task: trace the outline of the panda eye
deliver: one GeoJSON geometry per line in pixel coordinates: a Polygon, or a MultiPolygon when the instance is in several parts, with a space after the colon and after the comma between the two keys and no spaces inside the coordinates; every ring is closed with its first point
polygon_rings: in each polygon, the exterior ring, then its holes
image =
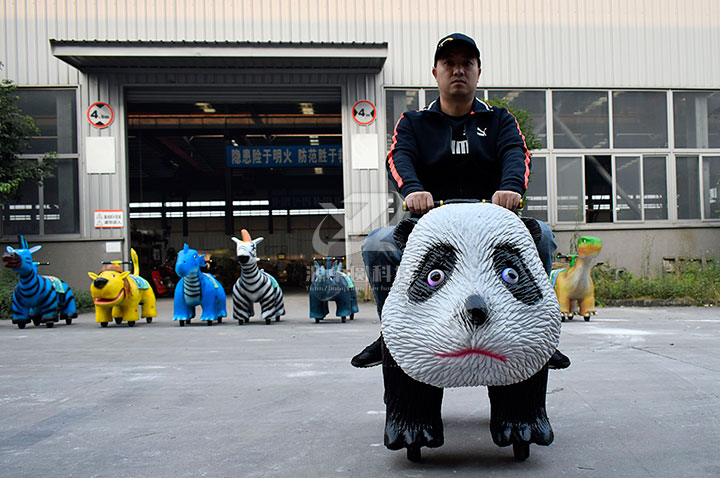
{"type": "Polygon", "coordinates": [[[436,287],[443,283],[446,277],[445,272],[439,269],[434,269],[428,274],[427,279],[428,284],[432,287],[436,287]]]}
{"type": "Polygon", "coordinates": [[[506,267],[508,268],[503,269],[501,273],[501,277],[507,284],[513,285],[517,283],[519,279],[519,275],[517,271],[510,267],[506,267]]]}

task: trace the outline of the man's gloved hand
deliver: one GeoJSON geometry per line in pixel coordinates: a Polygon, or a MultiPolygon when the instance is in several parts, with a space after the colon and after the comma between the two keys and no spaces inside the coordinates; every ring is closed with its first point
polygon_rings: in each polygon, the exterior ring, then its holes
{"type": "Polygon", "coordinates": [[[503,207],[513,211],[517,208],[520,203],[522,196],[518,193],[513,191],[505,190],[499,190],[494,193],[492,197],[492,203],[503,207]]]}
{"type": "Polygon", "coordinates": [[[417,191],[407,195],[405,198],[405,203],[407,208],[411,213],[420,215],[424,214],[433,208],[433,197],[431,193],[426,191],[417,191]]]}

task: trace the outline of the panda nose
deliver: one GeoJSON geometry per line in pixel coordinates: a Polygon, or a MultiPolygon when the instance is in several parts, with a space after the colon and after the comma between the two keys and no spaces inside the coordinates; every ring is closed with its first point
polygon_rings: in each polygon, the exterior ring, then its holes
{"type": "Polygon", "coordinates": [[[471,323],[476,326],[481,326],[487,321],[487,306],[484,300],[480,296],[474,295],[467,298],[465,303],[465,307],[469,315],[471,323]]]}

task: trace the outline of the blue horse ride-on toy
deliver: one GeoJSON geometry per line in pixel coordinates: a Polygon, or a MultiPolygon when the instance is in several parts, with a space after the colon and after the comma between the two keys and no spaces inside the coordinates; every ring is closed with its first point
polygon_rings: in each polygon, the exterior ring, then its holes
{"type": "Polygon", "coordinates": [[[333,258],[325,258],[325,265],[321,265],[315,260],[309,294],[310,318],[314,319],[317,324],[329,314],[328,301],[336,301],[336,316],[341,318],[342,323],[346,322],[346,318],[354,319],[354,314],[359,311],[355,286],[350,276],[342,272],[342,262],[333,258]]]}
{"type": "Polygon", "coordinates": [[[180,279],[175,290],[173,320],[178,321],[181,327],[190,322],[195,316],[195,309],[199,304],[202,308],[202,314],[199,320],[207,322],[208,327],[212,325],[214,320],[221,324],[223,317],[227,317],[226,308],[226,297],[223,287],[212,274],[201,272],[200,268],[206,266],[206,258],[196,250],[189,248],[188,244],[184,244],[183,249],[178,253],[175,270],[180,279]]]}

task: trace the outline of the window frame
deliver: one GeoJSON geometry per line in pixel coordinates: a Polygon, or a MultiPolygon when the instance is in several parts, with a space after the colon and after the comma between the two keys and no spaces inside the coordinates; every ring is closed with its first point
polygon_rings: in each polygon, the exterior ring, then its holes
{"type": "MultiPolygon", "coordinates": [[[[19,85],[16,90],[25,91],[65,91],[72,90],[76,113],[75,140],[76,151],[72,153],[58,153],[54,154],[54,159],[71,159],[77,162],[77,173],[75,186],[78,192],[76,202],[77,227],[74,232],[45,234],[45,213],[44,184],[37,184],[38,191],[38,203],[31,213],[36,216],[38,223],[38,233],[22,234],[29,238],[41,238],[45,241],[54,239],[81,238],[83,216],[81,212],[81,203],[82,198],[81,183],[80,151],[81,147],[81,114],[79,114],[80,97],[79,86],[66,86],[40,87],[19,85]]],[[[19,160],[38,161],[48,153],[25,153],[15,156],[19,160]]],[[[0,239],[8,239],[13,238],[15,234],[6,234],[4,217],[6,213],[4,210],[0,222],[0,239]]],[[[1,211],[12,204],[0,207],[1,211]]],[[[21,110],[23,114],[27,113],[21,110]]]]}

